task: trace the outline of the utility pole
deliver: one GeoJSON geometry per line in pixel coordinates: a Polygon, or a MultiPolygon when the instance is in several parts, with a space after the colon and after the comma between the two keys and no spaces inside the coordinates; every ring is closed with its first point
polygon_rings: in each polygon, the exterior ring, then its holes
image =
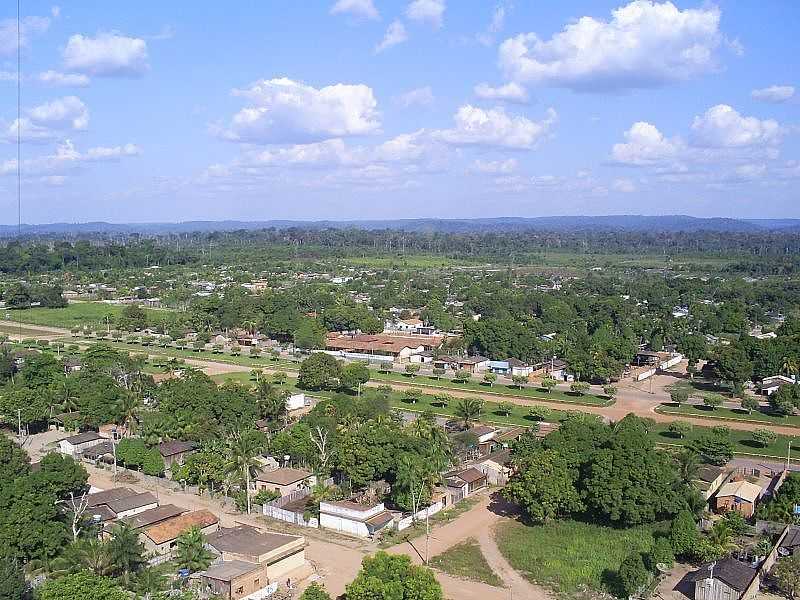
{"type": "Polygon", "coordinates": [[[21,446],[22,444],[22,437],[21,416],[21,409],[19,408],[17,409],[18,417],[18,432],[19,442],[21,446]]]}
{"type": "Polygon", "coordinates": [[[117,461],[116,442],[112,437],[111,442],[112,446],[113,460],[114,458],[113,467],[113,472],[114,476],[113,478],[116,483],[117,479],[117,461]]]}
{"type": "Polygon", "coordinates": [[[790,464],[790,456],[792,444],[792,440],[790,439],[788,443],[787,455],[786,462],[786,470],[788,471],[790,464]]]}

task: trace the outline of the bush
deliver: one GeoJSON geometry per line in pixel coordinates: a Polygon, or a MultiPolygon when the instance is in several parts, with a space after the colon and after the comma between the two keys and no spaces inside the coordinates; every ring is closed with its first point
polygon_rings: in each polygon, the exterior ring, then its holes
{"type": "MultiPolygon", "coordinates": [[[[251,503],[258,504],[262,505],[267,504],[280,497],[280,493],[271,490],[263,489],[258,492],[258,493],[251,497],[251,503]]],[[[245,508],[246,510],[246,503],[245,508]]]]}
{"type": "Polygon", "coordinates": [[[625,558],[620,566],[618,573],[618,581],[623,597],[628,597],[634,595],[648,583],[651,575],[645,566],[641,553],[636,552],[629,555],[625,558]]]}

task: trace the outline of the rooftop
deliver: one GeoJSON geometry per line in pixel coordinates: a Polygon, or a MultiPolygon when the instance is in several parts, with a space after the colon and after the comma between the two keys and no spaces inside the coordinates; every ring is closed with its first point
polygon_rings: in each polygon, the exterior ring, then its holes
{"type": "Polygon", "coordinates": [[[87,495],[88,507],[92,507],[104,504],[130,496],[135,496],[137,492],[129,488],[121,487],[117,487],[87,495]]]}
{"type": "Polygon", "coordinates": [[[731,557],[727,557],[713,562],[704,564],[696,571],[688,575],[689,580],[697,582],[706,579],[710,576],[710,570],[713,564],[713,577],[722,581],[730,587],[738,591],[742,592],[746,590],[757,574],[757,570],[745,563],[737,560],[731,557]]]}
{"type": "Polygon", "coordinates": [[[755,503],[762,493],[762,487],[746,481],[742,480],[726,483],[721,487],[717,493],[717,497],[734,496],[746,500],[751,503],[755,503]]]}
{"type": "Polygon", "coordinates": [[[188,442],[176,440],[165,442],[160,443],[158,447],[159,451],[163,457],[173,456],[190,451],[194,450],[197,445],[192,442],[188,442]]]}
{"type": "Polygon", "coordinates": [[[211,566],[206,570],[200,573],[201,576],[221,581],[229,582],[241,576],[261,568],[260,565],[248,562],[237,560],[232,561],[224,561],[215,565],[211,566]]]}
{"type": "Polygon", "coordinates": [[[305,479],[313,475],[311,472],[299,469],[287,468],[279,468],[271,471],[260,471],[257,477],[258,481],[280,485],[289,485],[305,479]]]}
{"type": "Polygon", "coordinates": [[[116,513],[118,514],[125,511],[143,507],[152,504],[157,504],[158,502],[157,498],[149,492],[144,492],[124,497],[117,500],[106,502],[107,506],[116,513]]]}
{"type": "Polygon", "coordinates": [[[66,438],[61,441],[65,441],[73,445],[76,445],[104,439],[96,432],[88,431],[66,438]]]}
{"type": "Polygon", "coordinates": [[[122,520],[135,529],[147,527],[184,513],[187,510],[171,504],[168,504],[152,508],[122,520]]]}
{"type": "Polygon", "coordinates": [[[146,529],[145,533],[154,543],[159,545],[177,538],[180,534],[194,526],[201,528],[201,529],[218,523],[219,519],[212,513],[207,510],[203,509],[174,517],[152,526],[146,529]]]}
{"type": "Polygon", "coordinates": [[[282,548],[288,544],[292,544],[304,539],[298,536],[268,532],[263,532],[253,527],[247,526],[239,526],[229,529],[223,528],[207,536],[207,543],[218,551],[251,556],[260,556],[282,548]]]}

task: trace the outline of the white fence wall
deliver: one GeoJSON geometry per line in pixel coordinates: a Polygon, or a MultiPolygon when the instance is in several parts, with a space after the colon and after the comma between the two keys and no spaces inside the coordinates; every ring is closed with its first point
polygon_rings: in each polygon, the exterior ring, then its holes
{"type": "Polygon", "coordinates": [[[444,507],[441,501],[439,501],[420,511],[414,515],[410,515],[397,522],[397,530],[401,531],[411,526],[415,520],[422,520],[437,513],[443,509],[444,507]]]}

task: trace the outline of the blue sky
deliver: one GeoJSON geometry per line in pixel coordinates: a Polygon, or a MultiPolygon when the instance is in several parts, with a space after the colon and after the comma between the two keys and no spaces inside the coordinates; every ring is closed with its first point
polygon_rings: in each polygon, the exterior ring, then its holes
{"type": "MultiPolygon", "coordinates": [[[[642,213],[708,216],[800,217],[800,83],[798,75],[800,4],[793,2],[547,2],[487,0],[332,0],[221,2],[74,3],[64,6],[30,0],[23,3],[23,215],[25,223],[102,220],[118,222],[281,218],[320,219],[642,213]]],[[[16,223],[16,10],[4,2],[0,24],[0,223],[16,223]]]]}

